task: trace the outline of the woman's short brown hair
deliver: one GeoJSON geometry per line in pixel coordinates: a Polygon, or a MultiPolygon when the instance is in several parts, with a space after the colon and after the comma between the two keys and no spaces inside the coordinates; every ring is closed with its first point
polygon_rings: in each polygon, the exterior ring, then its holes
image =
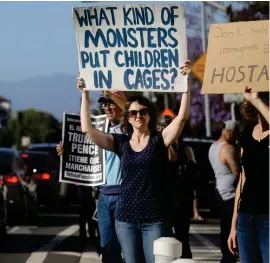
{"type": "Polygon", "coordinates": [[[150,117],[150,121],[149,122],[148,127],[151,132],[153,132],[156,130],[157,122],[157,112],[154,104],[144,97],[139,95],[135,95],[137,96],[133,96],[127,99],[127,101],[125,105],[125,108],[123,112],[123,117],[121,123],[121,130],[123,133],[132,134],[133,132],[133,128],[131,124],[130,124],[128,120],[129,118],[128,113],[130,106],[133,102],[138,102],[139,104],[144,106],[148,108],[150,117]]]}

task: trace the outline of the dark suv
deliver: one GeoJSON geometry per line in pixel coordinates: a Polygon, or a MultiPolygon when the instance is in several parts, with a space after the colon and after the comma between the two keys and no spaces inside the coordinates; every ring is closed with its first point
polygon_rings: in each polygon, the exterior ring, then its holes
{"type": "Polygon", "coordinates": [[[58,171],[59,169],[52,155],[46,152],[32,151],[26,151],[21,154],[21,158],[22,157],[26,166],[26,177],[28,181],[32,181],[36,186],[35,194],[35,198],[37,205],[38,210],[41,205],[46,207],[46,208],[50,209],[56,206],[58,202],[59,196],[59,186],[60,184],[58,180],[58,171]]]}
{"type": "Polygon", "coordinates": [[[53,158],[54,163],[57,167],[57,179],[59,186],[60,201],[62,205],[61,204],[61,209],[66,212],[70,212],[73,209],[74,205],[77,206],[79,202],[78,195],[78,189],[76,185],[74,184],[61,183],[60,184],[59,179],[60,157],[57,155],[56,148],[57,144],[55,143],[34,143],[29,146],[27,150],[29,153],[33,151],[45,152],[50,154],[53,158]]]}
{"type": "Polygon", "coordinates": [[[28,147],[28,151],[38,151],[47,152],[51,154],[55,159],[55,161],[59,161],[60,160],[57,154],[56,149],[57,144],[55,143],[33,143],[28,147]]]}

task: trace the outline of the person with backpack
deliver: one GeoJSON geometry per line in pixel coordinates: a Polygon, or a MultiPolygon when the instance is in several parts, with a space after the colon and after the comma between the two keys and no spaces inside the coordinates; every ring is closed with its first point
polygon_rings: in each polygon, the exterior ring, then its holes
{"type": "MultiPolygon", "coordinates": [[[[121,122],[121,129],[124,134],[110,134],[102,132],[92,127],[90,119],[90,114],[88,96],[89,92],[85,90],[85,82],[81,77],[77,81],[78,88],[82,91],[81,120],[82,131],[87,134],[91,141],[100,147],[109,151],[115,152],[119,157],[121,161],[121,165],[122,181],[119,198],[119,203],[116,209],[115,214],[116,221],[115,226],[118,239],[122,248],[126,263],[141,263],[145,261],[148,263],[154,263],[153,242],[161,237],[171,236],[171,219],[168,205],[169,197],[166,174],[166,168],[168,161],[167,155],[168,147],[178,138],[181,133],[189,114],[190,100],[190,89],[183,93],[179,112],[175,119],[161,133],[156,131],[157,121],[157,116],[154,104],[150,102],[147,98],[140,96],[133,96],[127,100],[123,114],[123,118],[121,122]]],[[[191,71],[191,62],[187,60],[181,68],[181,75],[188,75],[191,71]]]]}

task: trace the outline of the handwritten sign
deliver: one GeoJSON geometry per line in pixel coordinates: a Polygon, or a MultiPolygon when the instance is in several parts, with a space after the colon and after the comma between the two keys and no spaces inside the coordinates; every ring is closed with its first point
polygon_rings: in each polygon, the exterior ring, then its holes
{"type": "Polygon", "coordinates": [[[201,93],[206,94],[238,93],[243,92],[246,87],[247,86],[255,91],[269,91],[269,21],[252,21],[250,22],[242,22],[223,24],[215,24],[211,25],[209,33],[209,38],[206,63],[203,86],[201,92],[201,93]]]}
{"type": "MultiPolygon", "coordinates": [[[[63,133],[62,138],[64,150],[60,160],[60,170],[59,181],[67,183],[89,186],[97,186],[105,183],[105,151],[100,148],[91,142],[86,134],[82,133],[81,128],[80,116],[79,115],[64,113],[63,118],[63,133]]],[[[92,126],[102,131],[107,131],[107,120],[106,115],[91,116],[92,126]]]]}
{"type": "Polygon", "coordinates": [[[187,89],[187,77],[181,75],[179,69],[187,57],[186,29],[185,24],[184,9],[183,5],[177,4],[166,5],[158,4],[126,4],[126,5],[73,8],[73,19],[77,41],[79,66],[80,74],[85,80],[87,89],[94,90],[108,90],[112,89],[126,91],[176,92],[185,92],[187,89]]]}

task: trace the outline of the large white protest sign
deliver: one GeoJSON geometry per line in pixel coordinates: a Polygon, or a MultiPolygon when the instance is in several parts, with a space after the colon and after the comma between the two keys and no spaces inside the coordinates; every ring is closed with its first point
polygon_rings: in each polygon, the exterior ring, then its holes
{"type": "MultiPolygon", "coordinates": [[[[89,140],[88,136],[81,131],[80,115],[64,113],[63,118],[63,130],[62,139],[64,150],[63,154],[61,156],[59,181],[62,182],[90,186],[97,186],[105,183],[105,151],[89,140]]],[[[101,115],[99,116],[91,116],[92,126],[102,131],[106,131],[108,123],[106,115],[101,115]]]]}
{"type": "Polygon", "coordinates": [[[126,91],[176,92],[185,92],[187,89],[187,77],[181,75],[179,69],[187,58],[187,48],[185,18],[183,5],[177,4],[128,4],[124,5],[73,8],[73,19],[77,41],[80,76],[85,79],[87,89],[94,90],[106,90],[110,89],[126,91]]]}

